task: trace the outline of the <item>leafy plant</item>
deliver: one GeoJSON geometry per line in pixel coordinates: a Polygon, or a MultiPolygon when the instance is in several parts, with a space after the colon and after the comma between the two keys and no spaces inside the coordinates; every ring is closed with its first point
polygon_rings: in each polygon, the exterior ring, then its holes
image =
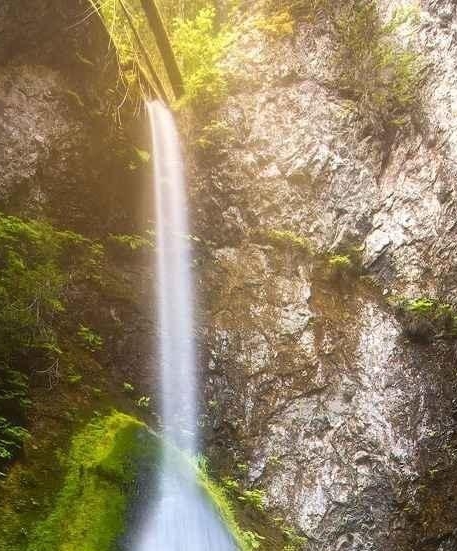
{"type": "Polygon", "coordinates": [[[150,405],[151,398],[148,396],[142,396],[137,400],[136,404],[139,408],[146,409],[148,409],[150,405]]]}
{"type": "Polygon", "coordinates": [[[3,365],[0,365],[0,410],[13,412],[16,417],[21,417],[24,411],[32,404],[28,396],[28,377],[26,374],[10,368],[7,364],[3,365]]]}
{"type": "Polygon", "coordinates": [[[133,385],[127,382],[124,382],[123,384],[123,388],[124,392],[129,393],[133,393],[134,391],[135,390],[133,385]]]}
{"type": "Polygon", "coordinates": [[[82,380],[82,375],[77,373],[72,373],[67,376],[67,378],[68,382],[73,385],[79,384],[82,380]]]}
{"type": "Polygon", "coordinates": [[[399,28],[407,24],[414,24],[419,13],[414,7],[403,7],[396,10],[387,22],[381,16],[377,0],[272,0],[266,4],[270,12],[280,9],[288,9],[294,18],[299,18],[328,31],[335,46],[335,53],[333,63],[335,76],[334,84],[348,101],[348,106],[356,111],[366,125],[366,132],[376,135],[382,135],[407,125],[418,106],[418,88],[421,82],[423,65],[421,57],[411,49],[402,47],[397,39],[396,34],[399,28]]]}
{"type": "MultiPolygon", "coordinates": [[[[262,542],[265,538],[252,530],[243,529],[239,524],[235,513],[236,507],[229,492],[236,495],[237,491],[233,484],[228,484],[233,487],[228,492],[226,486],[222,486],[213,481],[209,473],[209,462],[205,457],[200,455],[196,460],[197,477],[200,487],[209,497],[223,521],[234,538],[237,546],[242,551],[253,551],[260,548],[262,542]]],[[[250,502],[246,501],[247,505],[251,506],[250,502]]]]}
{"type": "Polygon", "coordinates": [[[403,49],[394,38],[397,28],[414,19],[414,11],[402,9],[396,11],[390,20],[384,23],[381,19],[377,2],[373,0],[352,0],[338,9],[334,15],[333,22],[334,35],[337,46],[336,66],[337,70],[337,85],[345,96],[356,102],[358,112],[363,116],[374,132],[384,131],[394,127],[402,126],[407,123],[414,107],[420,78],[421,66],[420,57],[412,51],[403,49]]]}
{"type": "Polygon", "coordinates": [[[224,145],[226,145],[233,140],[233,131],[227,123],[226,121],[212,120],[209,124],[205,125],[202,130],[200,136],[196,141],[196,145],[202,150],[206,151],[213,148],[220,148],[224,145]]]}
{"type": "Polygon", "coordinates": [[[195,105],[214,103],[220,100],[227,92],[227,84],[225,72],[221,67],[220,63],[234,37],[234,33],[226,26],[217,29],[215,21],[216,12],[213,7],[205,7],[199,11],[194,19],[176,18],[173,25],[172,41],[176,54],[181,66],[184,80],[185,92],[184,102],[195,105]]]}
{"type": "MultiPolygon", "coordinates": [[[[88,250],[89,241],[76,233],[57,230],[43,221],[22,219],[0,214],[0,404],[4,417],[9,425],[8,433],[25,420],[27,407],[31,404],[28,395],[28,374],[24,367],[47,374],[51,385],[58,373],[58,367],[62,352],[59,343],[58,327],[66,313],[67,293],[69,285],[78,279],[81,270],[86,278],[91,271],[86,264],[93,257],[88,250]]],[[[15,439],[16,445],[9,446],[7,454],[4,449],[0,460],[0,468],[20,447],[19,439],[15,439]]]]}
{"type": "Polygon", "coordinates": [[[353,267],[351,259],[348,255],[333,255],[328,259],[328,263],[331,269],[338,272],[349,270],[353,267]]]}
{"type": "Polygon", "coordinates": [[[103,338],[90,328],[81,324],[80,325],[77,334],[81,341],[84,346],[91,351],[94,352],[101,349],[103,345],[103,338]]]}
{"type": "Polygon", "coordinates": [[[147,248],[152,248],[154,245],[153,239],[154,235],[152,231],[145,237],[138,235],[116,234],[110,234],[109,237],[110,242],[122,248],[125,248],[130,251],[136,251],[140,249],[147,248]]]}
{"type": "Polygon", "coordinates": [[[30,436],[27,430],[20,426],[13,424],[4,417],[0,417],[0,461],[7,461],[13,458],[13,456],[22,446],[23,441],[30,436]]]}
{"type": "Polygon", "coordinates": [[[260,17],[255,22],[255,26],[260,30],[274,37],[281,37],[291,35],[294,31],[294,21],[288,8],[283,10],[274,12],[270,15],[266,17],[260,17]]]}
{"type": "Polygon", "coordinates": [[[234,491],[238,491],[240,487],[240,485],[238,481],[234,479],[227,477],[222,480],[222,482],[223,486],[228,490],[233,492],[234,491]]]}
{"type": "Polygon", "coordinates": [[[290,526],[285,526],[287,527],[283,527],[283,534],[287,542],[285,546],[283,551],[297,551],[302,548],[309,540],[304,536],[300,536],[294,528],[290,526]]]}
{"type": "Polygon", "coordinates": [[[265,491],[258,489],[254,489],[252,490],[244,490],[242,494],[238,498],[239,500],[248,504],[254,508],[261,511],[264,509],[264,504],[266,495],[265,491]]]}
{"type": "Polygon", "coordinates": [[[275,245],[282,247],[290,248],[300,250],[304,252],[310,252],[311,248],[308,240],[305,238],[291,231],[285,230],[279,230],[274,229],[270,230],[267,230],[264,234],[268,241],[275,245]]]}
{"type": "Polygon", "coordinates": [[[246,548],[250,550],[255,550],[261,548],[261,542],[267,538],[259,535],[258,533],[251,530],[243,531],[243,540],[246,548]]]}
{"type": "Polygon", "coordinates": [[[404,323],[405,332],[414,339],[422,341],[426,341],[435,336],[440,336],[448,338],[453,338],[457,337],[457,313],[454,307],[448,303],[441,301],[437,299],[428,297],[406,298],[397,296],[389,297],[389,303],[393,306],[404,323]]]}
{"type": "Polygon", "coordinates": [[[134,149],[136,153],[138,160],[143,164],[148,164],[150,160],[150,156],[151,157],[149,152],[135,147],[134,149]]]}
{"type": "Polygon", "coordinates": [[[288,10],[293,18],[303,20],[313,24],[328,16],[332,7],[341,2],[338,0],[267,0],[266,5],[267,10],[269,13],[273,13],[277,10],[288,10]]]}

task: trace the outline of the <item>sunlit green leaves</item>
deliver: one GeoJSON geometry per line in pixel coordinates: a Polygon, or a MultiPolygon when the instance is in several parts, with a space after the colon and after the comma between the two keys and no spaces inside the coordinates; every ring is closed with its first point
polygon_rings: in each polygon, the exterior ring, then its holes
{"type": "Polygon", "coordinates": [[[234,38],[234,34],[228,27],[216,28],[215,19],[216,14],[214,8],[205,8],[200,10],[194,19],[176,18],[172,38],[174,48],[182,69],[186,96],[185,100],[191,104],[215,102],[224,96],[227,90],[226,72],[221,68],[220,63],[228,47],[234,38]]]}

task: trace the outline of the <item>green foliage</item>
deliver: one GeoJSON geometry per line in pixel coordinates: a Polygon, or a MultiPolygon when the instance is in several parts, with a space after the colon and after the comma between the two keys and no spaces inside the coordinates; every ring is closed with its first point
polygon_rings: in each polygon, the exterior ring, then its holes
{"type": "Polygon", "coordinates": [[[328,259],[328,263],[332,271],[337,272],[347,271],[352,269],[353,265],[351,259],[349,255],[333,255],[328,259]]]}
{"type": "Polygon", "coordinates": [[[28,377],[23,373],[10,368],[6,365],[0,365],[0,411],[9,411],[13,412],[17,418],[31,403],[28,397],[28,377]]]}
{"type": "Polygon", "coordinates": [[[50,321],[64,309],[61,299],[65,278],[60,264],[67,236],[64,232],[57,232],[47,224],[35,221],[27,222],[17,218],[0,216],[0,250],[2,261],[0,267],[0,354],[5,360],[11,360],[18,350],[32,348],[37,349],[50,350],[55,342],[50,321]]]}
{"type": "Polygon", "coordinates": [[[417,9],[410,7],[397,9],[389,20],[384,22],[381,17],[377,0],[278,0],[272,0],[268,4],[270,12],[274,9],[288,9],[293,16],[327,29],[331,36],[335,45],[334,67],[335,71],[335,84],[345,98],[349,100],[348,107],[355,109],[366,124],[370,133],[380,135],[406,125],[410,120],[418,105],[417,92],[420,84],[423,64],[419,55],[413,51],[401,46],[396,37],[397,30],[404,25],[414,23],[417,19],[417,9]]]}
{"type": "MultiPolygon", "coordinates": [[[[214,505],[225,525],[234,538],[237,545],[240,551],[253,551],[260,548],[263,537],[251,530],[243,530],[237,520],[237,516],[235,512],[236,507],[226,486],[217,484],[209,475],[208,462],[204,457],[200,456],[197,460],[196,465],[198,481],[201,488],[214,505]]],[[[233,483],[230,491],[235,490],[233,483]]]]}
{"type": "Polygon", "coordinates": [[[264,510],[264,504],[266,495],[265,491],[259,489],[255,489],[251,490],[245,489],[239,497],[237,498],[241,501],[248,504],[255,509],[260,510],[260,511],[264,510]]]}
{"type": "Polygon", "coordinates": [[[120,249],[126,249],[129,251],[136,251],[145,248],[150,248],[154,247],[153,232],[151,232],[145,237],[139,235],[113,234],[109,234],[109,241],[120,249]]]}
{"type": "Polygon", "coordinates": [[[426,297],[420,297],[412,299],[394,296],[390,298],[390,302],[399,309],[409,313],[435,320],[438,320],[444,317],[448,317],[454,314],[452,306],[449,304],[440,302],[439,300],[426,297]]]}
{"type": "Polygon", "coordinates": [[[72,373],[67,376],[67,380],[70,384],[74,385],[79,384],[82,380],[82,374],[72,373]]]}
{"type": "Polygon", "coordinates": [[[168,0],[156,0],[166,21],[171,24],[176,18],[189,19],[195,18],[195,17],[201,9],[211,7],[215,8],[217,0],[175,0],[171,2],[168,0]]]}
{"type": "Polygon", "coordinates": [[[83,345],[89,350],[93,352],[101,349],[103,345],[103,338],[90,328],[81,324],[80,325],[77,334],[83,345]]]}
{"type": "Polygon", "coordinates": [[[150,160],[150,156],[151,157],[149,152],[135,147],[134,150],[139,161],[143,164],[148,164],[150,160]]]}
{"type": "Polygon", "coordinates": [[[271,229],[273,230],[268,230],[263,234],[269,242],[276,246],[294,249],[309,253],[311,249],[309,242],[307,239],[291,231],[285,230],[279,230],[271,229]]]}
{"type": "Polygon", "coordinates": [[[312,24],[315,24],[322,19],[324,19],[329,15],[331,8],[340,3],[338,0],[267,0],[266,5],[268,13],[274,12],[277,10],[287,10],[293,18],[307,21],[312,24]]]}
{"type": "Polygon", "coordinates": [[[157,443],[144,424],[129,416],[115,412],[109,416],[94,421],[73,439],[72,447],[68,460],[68,470],[63,487],[58,497],[53,511],[46,520],[39,524],[30,541],[27,551],[111,551],[118,537],[123,533],[127,509],[136,476],[142,463],[146,460],[153,464],[157,455],[157,443]]]}
{"type": "MultiPolygon", "coordinates": [[[[30,368],[46,372],[57,367],[62,353],[56,329],[66,310],[66,293],[69,283],[75,278],[78,271],[83,268],[86,278],[92,269],[85,264],[93,257],[87,249],[88,241],[81,236],[70,232],[57,230],[45,222],[34,220],[26,220],[0,214],[0,404],[11,426],[24,422],[26,408],[30,403],[28,399],[28,374],[21,371],[24,362],[30,368]]],[[[0,458],[0,468],[10,456],[4,452],[0,458]]],[[[20,442],[10,449],[20,449],[20,442]]],[[[0,437],[4,430],[0,428],[0,437]]]]}
{"type": "Polygon", "coordinates": [[[149,396],[141,396],[137,401],[136,403],[137,407],[141,408],[142,409],[147,409],[150,407],[150,403],[151,399],[149,396]]]}
{"type": "Polygon", "coordinates": [[[233,129],[224,121],[212,120],[210,123],[204,126],[199,137],[195,142],[198,147],[206,152],[211,149],[218,149],[229,144],[233,139],[233,129]]]}
{"type": "Polygon", "coordinates": [[[173,26],[172,40],[176,55],[180,63],[184,80],[185,94],[184,102],[194,105],[198,105],[218,102],[227,93],[227,84],[225,72],[221,67],[220,63],[234,37],[234,33],[225,26],[217,29],[215,21],[216,12],[214,8],[208,7],[200,10],[193,19],[187,19],[179,18],[175,19],[173,26]]]}
{"type": "Polygon", "coordinates": [[[129,170],[133,171],[137,170],[142,167],[148,166],[151,157],[149,152],[145,150],[140,149],[134,146],[130,152],[129,150],[128,166],[129,170]]]}
{"type": "Polygon", "coordinates": [[[308,541],[306,537],[298,535],[296,530],[290,526],[285,526],[282,531],[287,543],[284,547],[283,551],[297,551],[301,550],[305,546],[308,541]]]}
{"type": "Polygon", "coordinates": [[[249,467],[247,464],[243,463],[238,463],[237,462],[236,467],[239,472],[244,474],[248,472],[249,468],[249,467]]]}
{"type": "Polygon", "coordinates": [[[358,111],[370,126],[373,132],[380,132],[406,124],[416,103],[417,89],[419,85],[421,64],[418,55],[399,46],[394,35],[397,29],[414,17],[412,11],[398,10],[385,25],[381,19],[377,2],[373,0],[352,0],[336,13],[334,20],[334,31],[338,50],[336,62],[338,86],[344,95],[356,103],[358,111]]]}
{"type": "Polygon", "coordinates": [[[150,89],[158,97],[166,96],[169,100],[174,97],[165,65],[159,50],[156,38],[149,25],[140,0],[89,0],[94,12],[98,13],[110,37],[110,43],[114,48],[118,59],[119,79],[124,97],[120,102],[124,103],[127,96],[137,100],[146,96],[150,97],[150,89]]]}
{"type": "Polygon", "coordinates": [[[0,416],[0,460],[6,461],[10,460],[17,451],[21,449],[23,441],[30,436],[27,430],[20,426],[15,425],[10,422],[4,417],[0,416]]]}
{"type": "Polygon", "coordinates": [[[266,539],[254,530],[252,522],[254,511],[250,510],[244,519],[244,512],[249,510],[249,502],[241,509],[234,493],[230,492],[222,485],[216,483],[209,474],[208,461],[202,457],[191,460],[179,450],[161,440],[137,419],[114,411],[110,416],[99,416],[73,438],[69,456],[62,456],[68,472],[50,514],[30,533],[25,551],[111,551],[116,548],[116,543],[124,533],[126,516],[131,500],[135,498],[136,481],[139,473],[147,469],[155,470],[159,465],[164,445],[168,448],[169,467],[182,472],[184,477],[188,476],[190,469],[195,472],[200,489],[214,507],[240,551],[253,551],[262,547],[262,542],[266,539]],[[248,528],[241,528],[240,519],[247,522],[248,528]]]}
{"type": "Polygon", "coordinates": [[[427,298],[419,298],[415,299],[405,299],[403,302],[403,306],[405,310],[411,312],[416,313],[420,315],[429,316],[442,311],[444,309],[449,308],[449,305],[440,305],[434,300],[427,298]]]}
{"type": "Polygon", "coordinates": [[[274,12],[270,15],[266,17],[259,17],[255,22],[255,26],[260,30],[274,37],[280,37],[292,35],[294,31],[294,20],[291,15],[291,12],[287,9],[274,12]]]}
{"type": "Polygon", "coordinates": [[[135,390],[133,385],[127,382],[124,382],[123,384],[123,388],[124,392],[129,393],[133,393],[134,391],[135,390]]]}
{"type": "Polygon", "coordinates": [[[223,487],[224,486],[229,492],[238,491],[240,487],[240,486],[239,482],[237,480],[227,477],[222,480],[223,487]]]}
{"type": "Polygon", "coordinates": [[[362,255],[363,247],[353,246],[347,245],[349,246],[344,246],[335,252],[328,252],[323,254],[322,257],[324,264],[323,268],[325,276],[338,282],[349,282],[357,276],[362,274],[363,270],[362,263],[362,255]]]}
{"type": "Polygon", "coordinates": [[[395,308],[397,312],[403,320],[406,333],[411,337],[415,339],[427,341],[434,336],[440,336],[449,338],[453,338],[457,337],[457,312],[453,306],[440,300],[428,297],[406,298],[397,296],[389,297],[389,303],[395,308]]]}

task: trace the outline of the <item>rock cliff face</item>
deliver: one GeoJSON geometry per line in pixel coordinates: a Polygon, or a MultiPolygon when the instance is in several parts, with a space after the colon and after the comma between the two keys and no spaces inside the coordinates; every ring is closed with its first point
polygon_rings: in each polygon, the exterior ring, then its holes
{"type": "MultiPolygon", "coordinates": [[[[414,38],[405,36],[423,55],[429,69],[421,90],[422,124],[386,140],[362,133],[361,123],[330,83],[332,43],[327,35],[302,22],[292,38],[268,39],[250,26],[226,64],[235,69],[235,91],[215,116],[225,129],[214,150],[201,154],[195,198],[199,232],[213,242],[202,268],[202,291],[207,311],[205,328],[208,411],[208,449],[224,463],[247,462],[249,481],[267,491],[269,508],[285,513],[309,538],[308,550],[449,551],[457,546],[456,396],[455,343],[436,335],[421,344],[408,337],[403,324],[387,301],[388,295],[433,296],[450,303],[455,299],[456,187],[456,41],[457,7],[454,1],[423,1],[414,38]],[[357,274],[331,274],[322,255],[355,248],[361,252],[361,267],[357,274]],[[287,232],[308,238],[314,252],[306,252],[287,232]],[[220,444],[229,449],[229,458],[220,458],[220,444]]],[[[386,14],[401,4],[391,1],[382,5],[386,14]]]]}
{"type": "MultiPolygon", "coordinates": [[[[83,0],[65,2],[44,0],[39,2],[3,2],[0,11],[0,27],[3,37],[0,46],[0,212],[34,218],[44,218],[60,228],[73,230],[106,243],[109,234],[127,234],[142,233],[151,214],[150,199],[150,167],[139,156],[136,148],[149,149],[149,138],[145,119],[134,114],[134,107],[124,97],[125,92],[119,84],[115,56],[101,23],[83,0]]],[[[145,264],[138,254],[135,260],[127,251],[116,250],[121,273],[134,293],[150,293],[149,275],[143,269],[145,264]]],[[[98,310],[107,326],[120,324],[118,305],[104,303],[98,310]]],[[[136,365],[141,350],[150,353],[149,345],[137,343],[121,363],[136,365]]],[[[123,356],[122,348],[125,343],[115,339],[110,351],[123,356]]],[[[93,309],[96,297],[88,298],[87,312],[93,309]]],[[[127,326],[126,333],[136,339],[133,321],[132,333],[127,326]]]]}
{"type": "Polygon", "coordinates": [[[144,128],[127,108],[122,114],[122,129],[115,123],[116,107],[122,103],[122,88],[116,88],[116,61],[100,22],[94,16],[90,17],[86,2],[52,2],[3,2],[0,23],[3,29],[0,50],[0,204],[2,209],[19,214],[46,216],[61,226],[71,227],[86,234],[97,235],[108,232],[131,232],[143,222],[147,213],[140,210],[145,187],[144,172],[136,170],[134,146],[144,142],[144,128]]]}

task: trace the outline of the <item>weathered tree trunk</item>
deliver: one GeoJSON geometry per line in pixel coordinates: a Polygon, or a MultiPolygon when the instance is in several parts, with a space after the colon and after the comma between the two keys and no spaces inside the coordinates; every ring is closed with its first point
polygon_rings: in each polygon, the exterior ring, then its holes
{"type": "Polygon", "coordinates": [[[177,99],[183,95],[184,91],[184,87],[182,78],[171,44],[170,40],[160,13],[156,5],[154,0],[140,0],[148,20],[150,27],[156,38],[158,47],[163,59],[172,88],[177,99]]]}
{"type": "Polygon", "coordinates": [[[144,45],[132,19],[122,0],[119,1],[120,5],[127,20],[131,28],[142,54],[150,74],[150,78],[149,80],[140,67],[144,77],[148,82],[151,87],[154,88],[155,93],[162,99],[166,101],[167,97],[166,93],[148,54],[147,49],[144,45]]]}

